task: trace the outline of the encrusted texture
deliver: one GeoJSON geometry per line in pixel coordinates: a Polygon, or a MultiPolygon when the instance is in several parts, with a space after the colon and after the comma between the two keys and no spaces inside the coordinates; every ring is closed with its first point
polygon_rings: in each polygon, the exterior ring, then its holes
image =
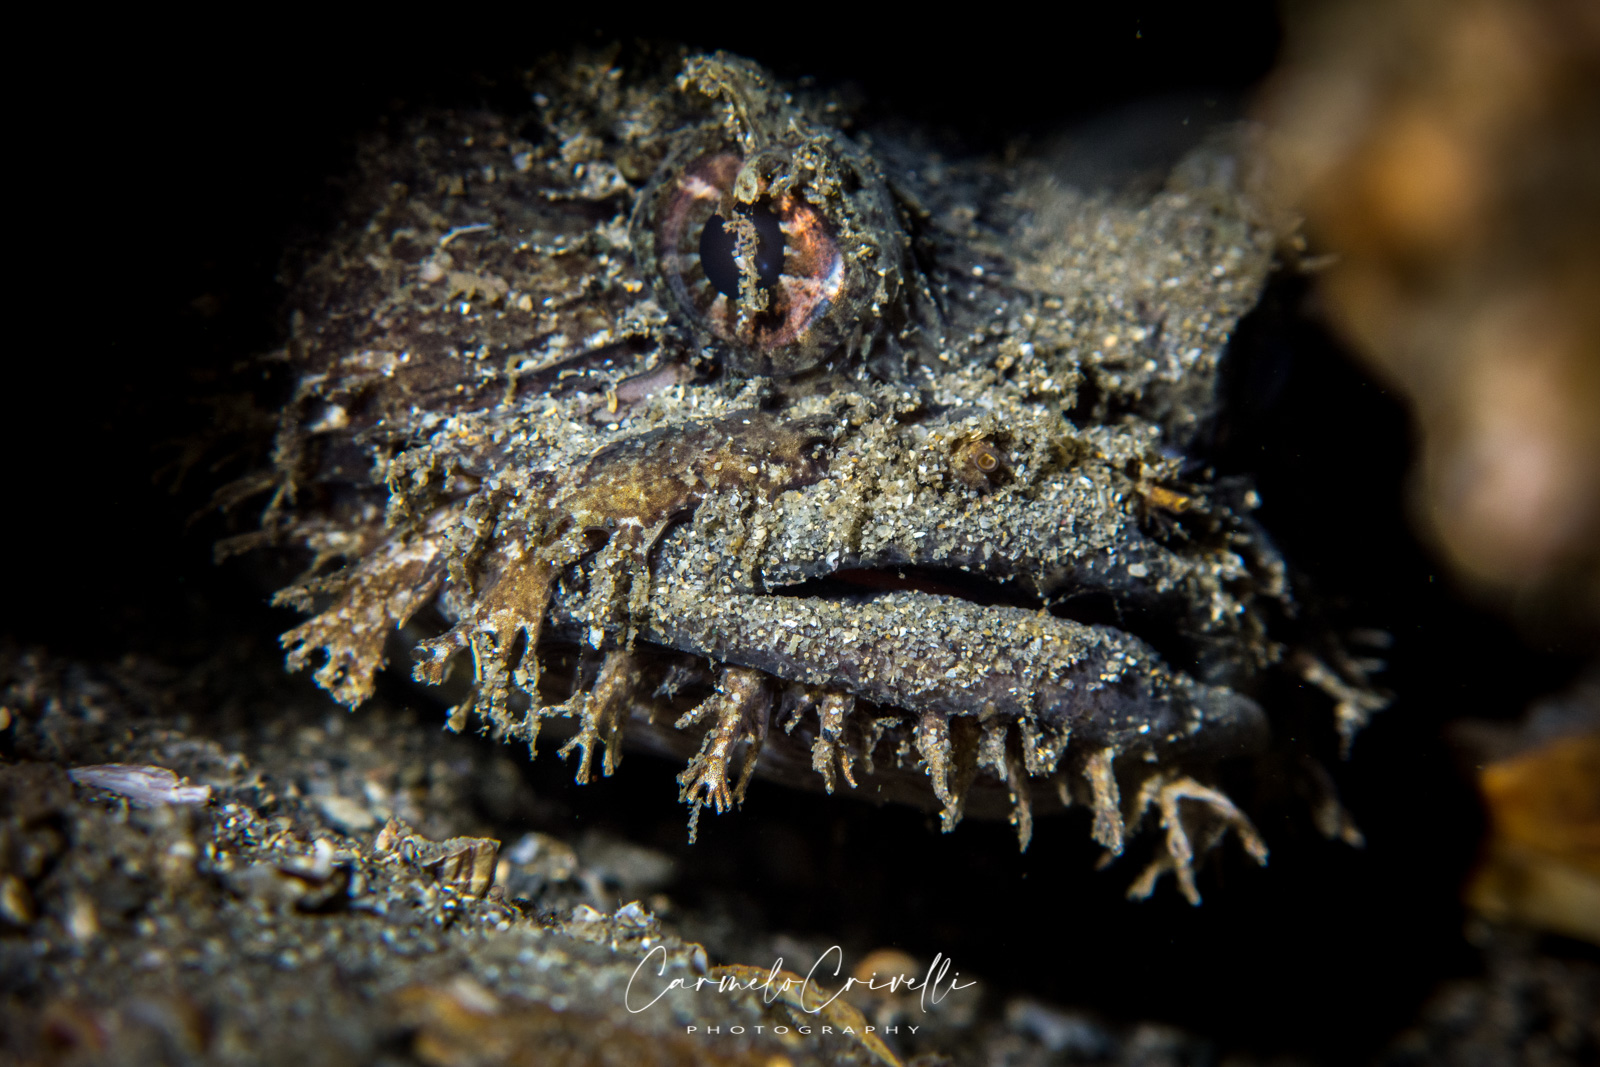
{"type": "MultiPolygon", "coordinates": [[[[1283,562],[1249,518],[1253,493],[1214,485],[1185,455],[1215,411],[1218,365],[1233,326],[1259,295],[1282,231],[1253,207],[1248,131],[1196,148],[1154,193],[1116,195],[1061,186],[1043,162],[954,161],[897,170],[902,145],[853,141],[830,126],[827,101],[795,101],[753,64],[717,55],[618,61],[614,53],[549,66],[530,75],[534,116],[435,112],[370,143],[350,190],[347,222],[298,283],[289,359],[299,384],[283,416],[263,529],[229,547],[281,544],[309,552],[311,568],[279,598],[313,614],[284,638],[291,668],[317,664],[317,682],[352,707],[368,697],[396,630],[417,644],[416,678],[440,685],[471,672],[451,724],[477,716],[500,735],[533,743],[553,718],[582,779],[615,769],[623,738],[690,757],[679,784],[692,816],[738,804],[752,773],[939,807],[947,831],[968,811],[1008,811],[1025,848],[1038,805],[1087,804],[1109,853],[1143,822],[1160,820],[1167,847],[1133,888],[1146,894],[1166,870],[1198,901],[1190,861],[1231,828],[1259,861],[1267,851],[1247,818],[1213,783],[1216,763],[1268,743],[1267,715],[1252,697],[1265,672],[1290,668],[1276,627],[1295,610],[1283,562]]],[[[1306,679],[1339,697],[1348,733],[1375,704],[1360,682],[1299,656],[1306,679]]]]}

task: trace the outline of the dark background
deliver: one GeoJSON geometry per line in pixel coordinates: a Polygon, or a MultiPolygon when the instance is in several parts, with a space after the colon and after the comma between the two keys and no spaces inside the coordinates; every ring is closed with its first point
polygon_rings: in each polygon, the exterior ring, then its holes
{"type": "MultiPolygon", "coordinates": [[[[848,5],[822,25],[799,13],[768,22],[679,10],[591,25],[572,17],[393,27],[357,35],[323,26],[98,25],[57,38],[17,120],[13,209],[21,224],[4,397],[6,582],[0,636],[91,660],[143,652],[183,665],[224,640],[255,642],[267,656],[294,616],[266,607],[261,577],[248,566],[213,567],[209,545],[229,524],[203,510],[211,489],[265,457],[223,437],[179,480],[185,444],[207,437],[214,420],[205,400],[256,378],[264,398],[279,388],[248,361],[280,343],[285,313],[275,275],[285,250],[312,241],[331,212],[352,140],[384,114],[428,103],[524,107],[509,71],[546,51],[635,34],[746,53],[782,75],[855,86],[868,120],[891,115],[938,128],[976,152],[1040,138],[1137,101],[1182,92],[1229,102],[1245,97],[1275,63],[1282,31],[1271,4],[1066,14],[1046,24],[975,8],[963,25],[850,23],[848,5]]],[[[764,929],[844,937],[852,954],[886,944],[949,955],[997,989],[1095,1009],[1119,1021],[1153,1017],[1242,1045],[1343,1059],[1372,1051],[1406,1023],[1440,980],[1481,966],[1465,939],[1457,888],[1473,860],[1482,818],[1442,728],[1460,717],[1507,718],[1572,677],[1575,660],[1528,643],[1437,575],[1404,521],[1403,486],[1410,450],[1405,412],[1320,329],[1301,283],[1284,279],[1239,332],[1230,375],[1233,402],[1213,458],[1222,470],[1249,473],[1266,502],[1260,516],[1298,570],[1310,574],[1338,624],[1384,628],[1396,637],[1385,682],[1398,695],[1335,776],[1369,843],[1361,852],[1319,840],[1293,806],[1265,809],[1272,864],[1259,872],[1230,843],[1202,875],[1203,908],[1190,909],[1166,886],[1147,904],[1123,902],[1130,864],[1097,875],[1082,815],[1043,821],[1022,857],[1007,826],[968,824],[946,838],[923,815],[755,786],[742,814],[703,820],[700,844],[687,851],[670,766],[631,756],[627,774],[566,798],[581,825],[605,824],[684,855],[690,873],[673,895],[764,929]]],[[[529,771],[541,790],[572,792],[566,769],[548,756],[529,771]]]]}

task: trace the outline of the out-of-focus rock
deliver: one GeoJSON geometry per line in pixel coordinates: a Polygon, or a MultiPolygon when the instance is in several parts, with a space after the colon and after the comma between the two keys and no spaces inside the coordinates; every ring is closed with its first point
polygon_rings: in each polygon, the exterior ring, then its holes
{"type": "Polygon", "coordinates": [[[1444,984],[1429,999],[1415,1024],[1402,1033],[1374,1062],[1381,1067],[1419,1067],[1436,1064],[1591,1064],[1600,1059],[1600,1016],[1594,1009],[1600,1001],[1600,969],[1591,960],[1543,955],[1532,950],[1533,937],[1501,930],[1485,944],[1485,974],[1444,984]]]}
{"type": "Polygon", "coordinates": [[[1313,251],[1331,253],[1319,289],[1329,317],[1377,371],[1409,397],[1421,430],[1421,454],[1413,485],[1416,518],[1458,574],[1515,606],[1523,618],[1554,629],[1600,621],[1600,73],[1600,7],[1588,0],[1355,0],[1303,8],[1291,22],[1285,62],[1263,96],[1261,113],[1277,131],[1282,200],[1303,211],[1313,251]]]}
{"type": "Polygon", "coordinates": [[[1116,1038],[1100,1023],[1084,1013],[1064,1010],[1027,998],[1015,998],[1006,1004],[1005,1020],[1013,1030],[1031,1037],[1052,1053],[1061,1053],[1082,1059],[1103,1060],[1114,1054],[1117,1047],[1116,1038]]]}
{"type": "Polygon", "coordinates": [[[62,812],[71,800],[71,784],[63,772],[49,765],[24,762],[0,767],[0,922],[15,929],[30,926],[39,915],[31,883],[41,879],[68,845],[62,829],[62,812]]]}
{"type": "Polygon", "coordinates": [[[47,1003],[39,1015],[46,1062],[59,1065],[92,1064],[195,1063],[210,1049],[210,1023],[201,1007],[182,994],[131,997],[116,1007],[96,1006],[60,997],[47,1003]]]}
{"type": "Polygon", "coordinates": [[[314,911],[328,909],[342,905],[348,896],[352,856],[337,854],[327,839],[317,839],[309,854],[284,856],[270,861],[258,862],[226,873],[223,880],[226,885],[241,896],[269,906],[314,911]]]}
{"type": "Polygon", "coordinates": [[[672,858],[659,851],[641,846],[601,832],[589,831],[581,838],[578,845],[578,853],[585,867],[597,873],[606,886],[616,888],[624,899],[641,896],[658,890],[670,884],[677,875],[676,864],[672,858]]]}
{"type": "Polygon", "coordinates": [[[502,887],[508,898],[536,899],[547,886],[570,880],[579,869],[578,857],[572,845],[550,835],[539,833],[529,833],[524,835],[500,856],[495,871],[495,884],[502,887]]]}
{"type": "Polygon", "coordinates": [[[32,898],[25,883],[14,874],[8,873],[0,876],[0,919],[16,927],[24,927],[33,922],[36,914],[32,898]]]}
{"type": "Polygon", "coordinates": [[[722,1054],[714,1045],[675,1034],[667,1035],[632,1029],[624,1021],[583,1009],[554,1010],[544,1003],[502,1000],[464,975],[442,986],[414,986],[400,991],[395,1000],[401,1016],[417,1027],[411,1051],[429,1067],[549,1067],[603,1063],[626,1063],[641,1067],[716,1065],[763,1067],[790,1062],[766,1049],[741,1050],[733,1055],[722,1054]]]}
{"type": "Polygon", "coordinates": [[[334,827],[347,834],[355,834],[370,830],[377,825],[377,819],[368,806],[360,800],[338,794],[317,797],[316,802],[321,813],[334,827]]]}

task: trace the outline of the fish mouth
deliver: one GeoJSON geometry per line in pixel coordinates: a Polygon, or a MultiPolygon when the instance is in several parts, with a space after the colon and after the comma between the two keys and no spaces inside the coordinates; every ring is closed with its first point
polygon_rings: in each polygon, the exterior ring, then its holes
{"type": "MultiPolygon", "coordinates": [[[[828,790],[872,802],[904,804],[932,812],[948,806],[934,792],[918,755],[918,731],[933,717],[958,737],[996,728],[1015,738],[1045,736],[1059,748],[1049,773],[1021,780],[1039,814],[1086,802],[1079,785],[1091,760],[1108,752],[1146,764],[1198,766],[1259,751],[1268,736],[1265,715],[1252,699],[1225,688],[1200,684],[1165,664],[1149,646],[1122,631],[1067,619],[1027,606],[957,597],[926,573],[884,575],[844,572],[769,595],[677,590],[679,611],[661,613],[636,647],[653,701],[640,701],[627,726],[629,745],[666,758],[684,759],[701,746],[700,731],[676,729],[673,721],[715,692],[720,671],[730,665],[764,672],[775,688],[771,725],[761,743],[757,771],[763,779],[814,792],[822,787],[815,756],[823,728],[815,709],[823,692],[846,693],[853,704],[841,737],[857,767],[854,781],[828,790]],[[996,631],[982,648],[923,648],[917,656],[904,656],[895,620],[918,617],[948,620],[948,633],[996,631]],[[822,648],[796,646],[787,636],[823,631],[822,648]],[[1066,646],[1077,646],[1077,658],[1033,669],[1066,646]],[[682,609],[685,601],[699,601],[699,614],[682,609]]],[[[559,597],[548,635],[560,645],[545,652],[547,699],[552,705],[589,688],[609,647],[589,648],[581,619],[559,597]]],[[[963,788],[961,814],[982,819],[1010,817],[1016,809],[1015,783],[993,772],[976,774],[963,788]]],[[[552,721],[555,737],[567,731],[552,721]]],[[[992,591],[980,584],[967,592],[992,591]]]]}
{"type": "MultiPolygon", "coordinates": [[[[869,717],[913,719],[924,714],[1031,722],[1075,738],[1079,746],[1114,747],[1117,751],[1204,752],[1218,757],[1253,750],[1265,736],[1265,716],[1249,696],[1195,679],[1190,660],[1170,656],[1135,629],[1109,624],[1090,611],[1073,618],[1072,609],[1093,601],[1082,595],[1043,600],[1015,582],[1000,582],[957,569],[919,567],[845,568],[802,582],[763,591],[732,589],[680,565],[696,552],[682,534],[667,536],[639,639],[651,646],[763,672],[783,684],[848,693],[869,717]]],[[[605,651],[622,645],[608,636],[596,647],[582,601],[582,582],[556,596],[548,636],[605,651]]],[[[1118,606],[1117,621],[1125,623],[1135,610],[1118,606]]],[[[1182,638],[1161,634],[1171,645],[1182,638]]]]}

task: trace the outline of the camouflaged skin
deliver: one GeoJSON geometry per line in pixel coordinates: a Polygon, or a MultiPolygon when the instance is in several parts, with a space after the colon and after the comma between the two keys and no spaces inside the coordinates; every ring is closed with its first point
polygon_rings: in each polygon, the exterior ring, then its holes
{"type": "MultiPolygon", "coordinates": [[[[414,646],[416,678],[460,694],[450,718],[533,744],[548,721],[583,779],[615,769],[623,742],[689,757],[679,793],[692,812],[736,806],[753,774],[938,807],[947,831],[968,811],[1008,813],[1026,848],[1035,806],[1090,805],[1096,838],[1113,854],[1142,822],[1160,821],[1166,845],[1133,892],[1170,870],[1195,901],[1191,860],[1232,828],[1258,861],[1267,851],[1246,816],[1213,785],[1216,762],[1268,744],[1267,715],[1250,695],[1284,657],[1273,625],[1294,609],[1283,562],[1248,517],[1254,494],[1197,481],[1183,454],[1215,411],[1219,361],[1234,325],[1257,299],[1284,231],[1255,208],[1247,130],[1197,148],[1152,192],[1122,196],[1064,186],[1043,161],[947,160],[891,138],[849,138],[827,98],[794,99],[754,64],[726,56],[640,55],[623,62],[615,51],[549,62],[529,75],[531,115],[433,111],[370,140],[361,154],[342,223],[294,287],[289,360],[298,384],[281,417],[275,468],[231,494],[270,493],[261,531],[224,546],[298,548],[311,564],[278,598],[312,615],[283,638],[290,660],[348,706],[365,700],[389,650],[414,646]],[[775,277],[749,225],[737,233],[722,321],[753,321],[796,293],[824,295],[798,337],[762,348],[760,331],[728,334],[666,277],[659,223],[676,196],[703,197],[698,212],[769,210],[785,229],[785,273],[826,265],[827,279],[775,277]],[[730,189],[700,189],[682,170],[712,150],[742,166],[730,189]]],[[[1367,693],[1323,669],[1349,732],[1371,708],[1367,693]]],[[[670,269],[692,276],[699,252],[681,231],[670,269]]]]}

